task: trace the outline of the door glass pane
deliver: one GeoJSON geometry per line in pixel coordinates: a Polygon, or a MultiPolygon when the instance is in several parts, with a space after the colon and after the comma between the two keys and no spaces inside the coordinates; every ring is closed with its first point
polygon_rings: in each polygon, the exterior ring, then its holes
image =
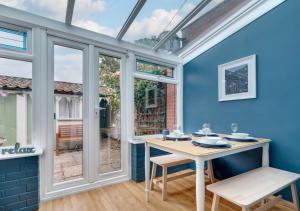
{"type": "Polygon", "coordinates": [[[120,170],[121,168],[121,109],[120,86],[120,63],[122,59],[105,55],[100,55],[99,61],[100,67],[99,71],[100,75],[99,87],[99,103],[100,113],[99,118],[100,132],[99,130],[100,138],[99,136],[100,144],[100,156],[99,173],[105,173],[120,170]]]}
{"type": "Polygon", "coordinates": [[[31,144],[32,118],[32,63],[30,62],[21,61],[3,58],[0,58],[0,146],[8,146],[15,145],[17,141],[22,145],[27,145],[31,144]]]}
{"type": "Polygon", "coordinates": [[[138,136],[146,135],[161,134],[163,129],[168,128],[171,132],[176,122],[176,85],[148,80],[140,79],[136,78],[134,84],[134,90],[135,122],[135,135],[138,136]]]}
{"type": "Polygon", "coordinates": [[[83,91],[83,51],[55,45],[54,50],[54,105],[55,115],[54,124],[55,132],[54,174],[54,182],[56,183],[76,179],[83,176],[83,124],[82,113],[83,91]]]}

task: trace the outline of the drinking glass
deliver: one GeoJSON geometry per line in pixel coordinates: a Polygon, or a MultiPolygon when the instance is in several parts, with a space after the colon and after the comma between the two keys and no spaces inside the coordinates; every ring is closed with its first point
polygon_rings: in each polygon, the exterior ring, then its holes
{"type": "Polygon", "coordinates": [[[202,130],[205,135],[206,137],[210,131],[210,124],[208,123],[204,123],[202,127],[202,130]]]}
{"type": "Polygon", "coordinates": [[[231,125],[231,129],[233,133],[236,133],[238,130],[238,124],[236,123],[232,123],[231,125]]]}
{"type": "Polygon", "coordinates": [[[175,132],[181,132],[181,126],[177,125],[174,125],[173,130],[175,132]]]}

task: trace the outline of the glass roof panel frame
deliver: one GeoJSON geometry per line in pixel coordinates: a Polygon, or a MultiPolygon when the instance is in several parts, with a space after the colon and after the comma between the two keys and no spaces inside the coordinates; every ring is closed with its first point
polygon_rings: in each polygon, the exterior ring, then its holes
{"type": "MultiPolygon", "coordinates": [[[[160,49],[167,41],[181,29],[194,17],[209,4],[212,0],[201,0],[192,11],[188,14],[170,31],[155,45],[152,49],[156,51],[160,49]]],[[[125,22],[120,30],[118,34],[115,38],[118,40],[122,40],[123,37],[137,16],[144,6],[147,0],[137,0],[137,2],[135,6],[132,10],[125,22]]],[[[65,19],[65,23],[68,25],[71,25],[75,3],[76,0],[68,0],[65,19]]]]}

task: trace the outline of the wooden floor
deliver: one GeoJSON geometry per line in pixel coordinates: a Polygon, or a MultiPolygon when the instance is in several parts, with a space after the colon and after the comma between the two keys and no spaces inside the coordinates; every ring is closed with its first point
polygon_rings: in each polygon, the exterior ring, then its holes
{"type": "MultiPolygon", "coordinates": [[[[161,199],[161,194],[156,187],[150,194],[150,202],[146,203],[144,199],[144,183],[136,183],[132,181],[100,188],[86,192],[81,193],[54,200],[41,203],[40,211],[91,211],[95,210],[102,211],[142,211],[146,210],[159,211],[184,211],[195,210],[195,175],[187,177],[174,181],[168,183],[168,200],[164,202],[161,199]]],[[[221,200],[221,205],[219,208],[220,211],[226,211],[241,210],[240,208],[224,200],[221,200]]],[[[206,211],[210,210],[212,199],[211,193],[207,192],[206,195],[206,211]]],[[[269,210],[271,211],[290,211],[291,209],[279,205],[269,210]]]]}

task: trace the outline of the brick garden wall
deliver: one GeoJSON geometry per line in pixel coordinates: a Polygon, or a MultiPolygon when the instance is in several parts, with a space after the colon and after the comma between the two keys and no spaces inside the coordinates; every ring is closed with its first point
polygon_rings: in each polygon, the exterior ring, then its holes
{"type": "Polygon", "coordinates": [[[25,211],[30,211],[37,210],[39,206],[39,186],[38,155],[33,157],[19,158],[15,159],[1,160],[0,163],[0,211],[20,210],[25,211]]]}
{"type": "Polygon", "coordinates": [[[167,106],[166,111],[167,115],[166,116],[166,121],[167,121],[166,125],[169,130],[169,131],[173,131],[173,127],[176,123],[176,85],[171,84],[167,84],[167,106]]]}
{"type": "MultiPolygon", "coordinates": [[[[131,144],[131,168],[132,166],[131,174],[131,178],[136,182],[140,182],[145,180],[145,149],[144,144],[131,144]]],[[[166,100],[167,98],[166,105],[166,127],[170,130],[168,131],[173,131],[173,127],[176,123],[176,85],[171,84],[167,84],[166,91],[166,100]]],[[[184,164],[182,165],[176,166],[169,168],[168,169],[168,173],[172,173],[181,170],[190,168],[193,164],[184,164]]],[[[168,154],[169,153],[157,149],[151,148],[150,151],[150,155],[151,157],[168,154]]],[[[161,166],[160,168],[158,165],[157,170],[157,176],[161,176],[162,172],[161,166]]],[[[152,170],[152,163],[150,167],[152,170]]]]}

